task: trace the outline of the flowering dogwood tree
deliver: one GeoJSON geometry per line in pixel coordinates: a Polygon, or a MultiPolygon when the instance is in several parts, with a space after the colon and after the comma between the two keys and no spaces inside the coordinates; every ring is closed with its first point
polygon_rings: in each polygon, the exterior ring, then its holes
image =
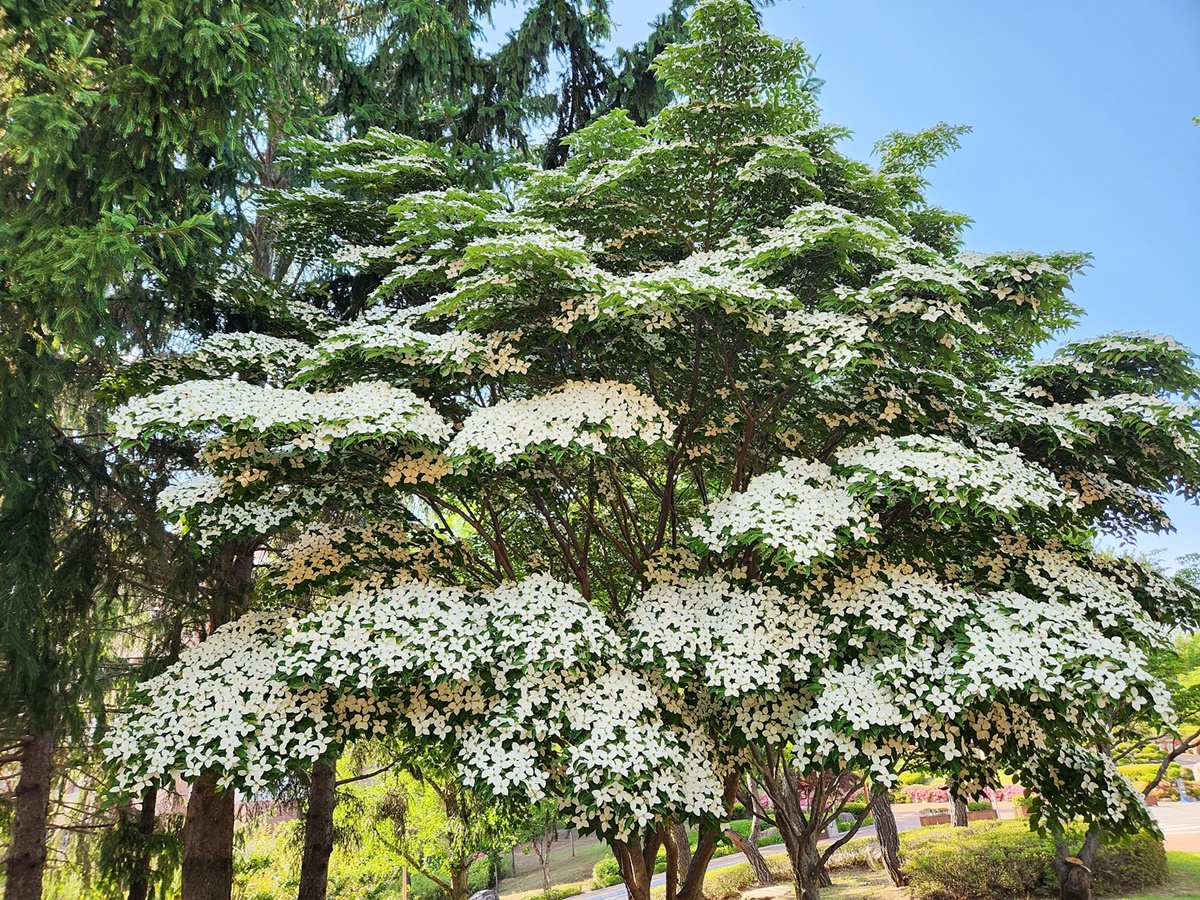
{"type": "MultiPolygon", "coordinates": [[[[742,0],[706,0],[690,20],[692,41],[665,50],[656,69],[680,99],[643,128],[617,110],[575,134],[563,169],[515,173],[508,192],[463,191],[434,147],[376,137],[365,160],[331,167],[324,186],[277,198],[277,207],[329,266],[375,279],[374,303],[352,322],[319,326],[316,344],[248,334],[200,349],[124,407],[116,426],[128,441],[192,434],[203,442],[203,473],[162,500],[201,544],[250,535],[277,535],[259,582],[285,609],[234,623],[152,683],[109,743],[125,788],[208,771],[254,789],[357,735],[391,732],[452,747],[466,783],[494,793],[556,798],[566,818],[610,841],[633,900],[647,900],[658,846],[668,844],[668,895],[696,900],[725,812],[746,772],[763,786],[858,770],[883,787],[909,762],[948,772],[964,797],[1015,772],[1043,798],[1034,822],[1056,831],[1077,817],[1114,831],[1153,826],[1137,793],[1102,754],[1104,711],[1119,702],[1170,716],[1169,698],[1147,667],[1146,651],[1173,623],[1193,621],[1194,594],[1134,562],[1093,553],[1095,533],[1167,528],[1161,497],[1200,491],[1200,441],[1192,399],[1200,385],[1190,352],[1168,338],[1126,334],[1070,343],[1047,361],[1033,361],[1033,348],[1074,323],[1078,310],[1065,296],[1084,255],[961,252],[962,218],[925,202],[923,170],[955,144],[959,130],[943,127],[881,141],[878,168],[845,158],[835,145],[844,132],[820,121],[804,49],[762,34],[742,0]],[[671,834],[681,820],[701,825],[701,842],[685,868],[671,834]],[[388,187],[395,193],[387,241],[368,237],[388,187]],[[298,591],[325,598],[314,613],[287,612],[298,591]]],[[[814,815],[775,807],[802,899],[817,894],[814,815]]]]}

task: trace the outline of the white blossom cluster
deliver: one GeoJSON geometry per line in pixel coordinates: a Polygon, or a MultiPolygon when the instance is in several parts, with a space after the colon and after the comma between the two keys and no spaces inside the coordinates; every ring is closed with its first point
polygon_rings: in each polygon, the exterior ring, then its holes
{"type": "Polygon", "coordinates": [[[446,545],[426,529],[419,527],[406,528],[392,522],[352,525],[318,522],[306,525],[297,538],[289,542],[260,570],[259,579],[287,592],[332,582],[344,583],[365,578],[364,572],[375,572],[384,578],[400,575],[422,581],[429,580],[434,574],[450,572],[458,560],[454,547],[446,545]]]}
{"type": "Polygon", "coordinates": [[[986,506],[1010,516],[1029,506],[1045,510],[1070,504],[1072,499],[1049,472],[1026,462],[1015,448],[983,443],[971,448],[945,437],[910,435],[902,437],[883,436],[867,443],[839,451],[836,456],[838,466],[846,468],[849,483],[875,486],[878,493],[885,495],[898,489],[911,491],[922,503],[951,506],[986,506]]]}
{"type": "Polygon", "coordinates": [[[780,324],[783,331],[796,338],[786,347],[787,352],[817,373],[845,368],[863,355],[862,347],[869,329],[869,323],[859,316],[832,312],[793,310],[783,315],[780,324]]]}
{"type": "Polygon", "coordinates": [[[786,682],[804,681],[814,660],[821,659],[833,649],[816,609],[771,587],[742,588],[718,576],[653,584],[630,609],[626,624],[631,640],[630,650],[644,663],[660,663],[667,678],[680,683],[690,682],[691,668],[696,667],[705,685],[726,697],[736,697],[753,691],[779,692],[786,682]]]}
{"type": "Polygon", "coordinates": [[[528,371],[529,363],[521,358],[513,342],[521,340],[521,333],[480,336],[468,331],[453,330],[443,333],[422,332],[412,327],[412,310],[401,310],[399,315],[359,322],[334,330],[317,345],[300,374],[302,378],[314,370],[334,373],[348,355],[369,358],[385,357],[405,366],[442,372],[494,376],[528,371]]]}
{"type": "Polygon", "coordinates": [[[800,459],[785,459],[776,471],[753,477],[744,491],[732,494],[710,505],[700,518],[689,524],[691,535],[715,552],[752,541],[783,551],[794,565],[805,566],[820,558],[832,558],[849,543],[867,543],[878,529],[878,522],[863,499],[851,491],[849,483],[837,475],[824,463],[800,459]]]}
{"type": "Polygon", "coordinates": [[[367,694],[349,699],[337,698],[324,688],[292,687],[287,683],[286,647],[280,639],[292,622],[279,613],[252,613],[217,630],[161,675],[138,686],[133,710],[115,723],[106,740],[105,757],[121,764],[116,788],[133,793],[180,778],[191,780],[212,769],[219,773],[218,785],[223,788],[237,783],[253,793],[277,782],[291,766],[320,759],[331,745],[355,733],[374,733],[386,706],[367,694]]]}
{"type": "Polygon", "coordinates": [[[519,400],[502,400],[492,406],[480,408],[467,417],[448,449],[449,456],[469,456],[477,453],[484,454],[502,464],[539,445],[550,444],[565,448],[579,448],[602,454],[607,452],[607,439],[638,439],[649,444],[665,441],[673,431],[665,412],[649,397],[633,386],[611,381],[583,382],[571,381],[549,393],[519,400]]]}
{"type": "Polygon", "coordinates": [[[234,380],[187,381],[129,402],[112,418],[119,438],[129,440],[174,429],[205,432],[222,427],[250,435],[289,435],[295,447],[328,450],[337,440],[370,436],[394,439],[399,436],[438,443],[448,437],[450,426],[427,403],[408,390],[380,382],[358,382],[332,392],[311,392],[254,385],[234,380]]]}

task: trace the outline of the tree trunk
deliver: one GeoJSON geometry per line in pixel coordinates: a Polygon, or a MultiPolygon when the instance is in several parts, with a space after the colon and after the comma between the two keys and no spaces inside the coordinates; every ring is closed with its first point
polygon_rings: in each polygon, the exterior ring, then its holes
{"type": "Polygon", "coordinates": [[[183,838],[182,883],[181,900],[231,900],[233,875],[234,791],[217,792],[216,787],[216,776],[209,771],[192,784],[187,806],[183,838]]]}
{"type": "Polygon", "coordinates": [[[543,846],[543,850],[539,857],[539,866],[542,878],[543,891],[549,891],[551,887],[549,851],[552,842],[545,839],[543,846]]]}
{"type": "Polygon", "coordinates": [[[1052,865],[1059,882],[1061,900],[1092,900],[1092,886],[1093,880],[1092,867],[1100,842],[1100,830],[1094,826],[1089,831],[1077,857],[1068,857],[1066,843],[1058,842],[1057,855],[1052,865]]]}
{"type": "MultiPolygon", "coordinates": [[[[143,839],[148,841],[153,834],[156,820],[157,788],[150,787],[143,792],[139,817],[138,830],[143,839]]],[[[130,880],[128,900],[147,900],[149,886],[149,878],[152,861],[150,853],[146,851],[140,858],[137,871],[130,880]]]]}
{"type": "Polygon", "coordinates": [[[899,854],[900,842],[896,823],[887,790],[879,787],[872,787],[869,801],[882,857],[883,865],[896,888],[907,886],[907,878],[901,870],[899,854]]]}
{"type": "Polygon", "coordinates": [[[467,900],[469,893],[469,861],[464,861],[451,867],[450,895],[449,900],[467,900]]]}
{"type": "Polygon", "coordinates": [[[809,838],[805,843],[799,854],[791,854],[794,881],[794,893],[797,900],[819,900],[821,888],[831,886],[832,882],[821,860],[815,839],[809,838]]]}
{"type": "Polygon", "coordinates": [[[680,862],[677,837],[673,826],[664,831],[664,844],[666,851],[665,891],[665,900],[676,900],[680,881],[680,862]]]}
{"type": "Polygon", "coordinates": [[[656,828],[646,831],[644,838],[640,839],[635,834],[623,841],[613,841],[611,845],[629,900],[650,900],[651,884],[660,838],[656,828]]]}
{"type": "Polygon", "coordinates": [[[967,802],[953,796],[951,810],[951,824],[955,827],[967,827],[969,820],[967,802]]]}
{"type": "Polygon", "coordinates": [[[672,832],[676,844],[679,862],[679,873],[687,873],[693,863],[687,826],[677,822],[673,827],[672,832]]]}
{"type": "Polygon", "coordinates": [[[313,764],[305,821],[304,842],[297,900],[326,900],[329,863],[334,843],[333,815],[336,799],[336,761],[319,760],[313,764]]]}
{"type": "Polygon", "coordinates": [[[40,900],[46,858],[47,826],[53,769],[54,736],[51,732],[38,735],[28,735],[22,740],[21,769],[15,793],[15,812],[6,864],[5,900],[40,900]]]}
{"type": "Polygon", "coordinates": [[[774,884],[775,880],[762,854],[756,845],[744,838],[731,828],[724,831],[725,836],[739,851],[745,855],[756,878],[756,883],[760,886],[769,886],[774,884]]]}
{"type": "MultiPolygon", "coordinates": [[[[230,900],[232,892],[234,820],[234,791],[216,792],[217,773],[207,772],[193,783],[187,806],[183,837],[182,884],[180,900],[230,900]]],[[[214,629],[237,619],[247,607],[253,585],[254,554],[258,545],[258,539],[228,541],[219,550],[219,568],[209,601],[209,626],[214,629]]]]}

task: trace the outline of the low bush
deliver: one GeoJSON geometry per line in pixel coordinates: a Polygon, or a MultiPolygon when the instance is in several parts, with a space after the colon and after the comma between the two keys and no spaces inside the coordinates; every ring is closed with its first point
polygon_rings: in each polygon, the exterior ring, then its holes
{"type": "Polygon", "coordinates": [[[869,868],[868,852],[872,846],[877,846],[876,839],[871,837],[853,838],[832,853],[826,868],[830,870],[845,869],[862,869],[869,868]]]}
{"type": "Polygon", "coordinates": [[[596,889],[610,886],[620,883],[622,879],[619,870],[618,864],[614,856],[610,854],[603,857],[594,865],[592,875],[592,888],[596,889]]]}
{"type": "MultiPolygon", "coordinates": [[[[1159,764],[1145,764],[1143,765],[1123,765],[1118,767],[1118,771],[1124,775],[1131,781],[1136,782],[1147,783],[1158,774],[1159,764]]],[[[1164,776],[1164,781],[1173,782],[1183,774],[1183,769],[1179,764],[1171,763],[1164,776]]]]}
{"type": "Polygon", "coordinates": [[[928,784],[932,779],[931,773],[923,770],[916,770],[900,774],[899,778],[899,782],[901,786],[928,784]]]}
{"type": "MultiPolygon", "coordinates": [[[[1059,888],[1051,867],[1054,854],[1053,842],[1030,831],[1023,823],[997,821],[980,823],[963,828],[939,826],[901,834],[901,846],[913,896],[925,900],[999,900],[1016,896],[1056,896],[1059,888]]],[[[1101,847],[1093,867],[1096,894],[1134,891],[1162,883],[1166,875],[1166,859],[1161,842],[1145,834],[1131,839],[1101,847]]],[[[1071,844],[1079,845],[1082,835],[1071,836],[1071,844]]]]}
{"type": "Polygon", "coordinates": [[[972,801],[967,804],[969,811],[978,811],[989,810],[993,808],[991,801],[972,801]]]}
{"type": "Polygon", "coordinates": [[[946,788],[938,786],[912,785],[903,789],[908,798],[908,802],[933,803],[944,803],[950,800],[949,793],[946,788]]]}
{"type": "Polygon", "coordinates": [[[565,900],[581,893],[581,888],[578,884],[551,889],[528,899],[531,900],[565,900]]]}
{"type": "MultiPolygon", "coordinates": [[[[854,823],[850,822],[838,821],[838,828],[839,832],[844,832],[850,830],[853,826],[854,823]]],[[[868,815],[864,820],[862,824],[863,827],[870,826],[874,824],[873,816],[868,815]]]]}

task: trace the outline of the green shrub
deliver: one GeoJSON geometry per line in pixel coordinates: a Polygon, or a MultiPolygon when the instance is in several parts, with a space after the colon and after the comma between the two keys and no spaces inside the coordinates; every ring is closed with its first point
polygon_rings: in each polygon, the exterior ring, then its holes
{"type": "Polygon", "coordinates": [[[905,786],[930,783],[931,775],[929,772],[921,770],[916,770],[902,773],[899,777],[899,785],[905,786]]]}
{"type": "Polygon", "coordinates": [[[608,854],[600,859],[593,867],[592,880],[593,889],[607,887],[620,883],[622,879],[619,870],[618,864],[614,856],[608,854]]]}
{"type": "Polygon", "coordinates": [[[1019,794],[1013,797],[1011,802],[1013,803],[1014,807],[1028,807],[1032,802],[1032,797],[1019,794]]]}
{"type": "Polygon", "coordinates": [[[575,896],[581,893],[581,888],[578,884],[559,888],[554,888],[537,895],[529,900],[564,900],[567,898],[575,896]]]}
{"type": "MultiPolygon", "coordinates": [[[[849,830],[853,827],[853,823],[839,821],[837,825],[839,832],[844,832],[849,830]]],[[[873,816],[868,815],[864,820],[862,824],[863,827],[874,825],[873,816]]]]}
{"type": "MultiPolygon", "coordinates": [[[[1146,764],[1142,765],[1119,765],[1118,770],[1132,782],[1148,783],[1157,774],[1160,764],[1146,764]]],[[[1171,763],[1164,777],[1164,781],[1173,782],[1183,775],[1183,769],[1179,764],[1171,763]]]]}
{"type": "Polygon", "coordinates": [[[707,873],[704,883],[704,896],[710,900],[730,900],[739,896],[740,892],[756,883],[755,877],[748,862],[725,867],[707,873]]]}
{"type": "Polygon", "coordinates": [[[749,813],[741,803],[735,803],[731,810],[729,818],[733,821],[745,820],[749,819],[749,813]]]}
{"type": "Polygon", "coordinates": [[[972,801],[967,804],[969,811],[981,811],[993,809],[992,803],[989,801],[972,801]]]}
{"type": "MultiPolygon", "coordinates": [[[[913,896],[925,900],[999,900],[1016,896],[1056,896],[1059,888],[1051,867],[1054,853],[1052,840],[1031,832],[1022,822],[980,822],[962,829],[944,825],[901,834],[901,846],[913,896]]],[[[1162,882],[1166,875],[1166,857],[1160,842],[1146,834],[1123,842],[1102,846],[1093,867],[1097,894],[1136,891],[1162,882]]],[[[1077,846],[1082,840],[1082,834],[1072,834],[1068,842],[1077,846]]]]}
{"type": "Polygon", "coordinates": [[[828,870],[847,869],[864,869],[869,868],[868,852],[873,845],[877,845],[876,839],[872,837],[852,838],[832,854],[826,866],[828,870]]]}

